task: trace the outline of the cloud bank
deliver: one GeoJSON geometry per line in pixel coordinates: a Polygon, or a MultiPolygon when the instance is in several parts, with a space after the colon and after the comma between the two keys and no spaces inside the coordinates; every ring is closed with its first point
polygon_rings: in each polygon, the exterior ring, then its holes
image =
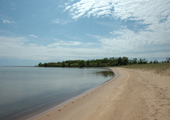
{"type": "Polygon", "coordinates": [[[105,17],[122,21],[132,21],[136,24],[142,26],[146,26],[145,29],[138,28],[138,30],[128,29],[127,26],[122,26],[120,30],[116,31],[110,31],[109,37],[105,37],[101,36],[96,38],[101,44],[103,50],[109,51],[113,53],[113,56],[116,55],[124,56],[123,55],[136,57],[151,57],[155,58],[164,57],[168,57],[170,53],[170,39],[169,41],[170,35],[170,0],[113,0],[104,0],[106,1],[98,0],[81,0],[78,2],[69,2],[66,6],[65,10],[69,12],[72,18],[77,20],[82,17],[91,18],[89,17],[97,18],[101,18],[105,17]]]}
{"type": "MultiPolygon", "coordinates": [[[[73,0],[69,0],[65,5],[64,11],[63,15],[69,13],[72,19],[70,20],[63,20],[60,18],[52,20],[51,23],[56,24],[67,25],[75,20],[75,25],[80,20],[89,20],[89,18],[95,19],[95,24],[102,25],[102,27],[113,27],[105,36],[97,35],[89,33],[80,33],[87,35],[87,36],[97,40],[96,42],[91,42],[79,41],[79,39],[74,39],[78,36],[71,35],[75,37],[70,41],[65,41],[61,39],[54,38],[55,42],[44,45],[40,43],[34,43],[28,38],[36,38],[41,36],[32,35],[28,34],[29,37],[9,37],[0,35],[0,58],[8,58],[8,57],[21,59],[36,60],[54,60],[81,59],[93,59],[107,57],[118,57],[122,56],[152,59],[158,59],[163,60],[170,55],[170,4],[170,0],[103,0],[78,0],[80,1],[73,0]],[[115,25],[103,20],[103,18],[116,21],[127,23],[120,26],[120,29],[114,29],[115,25]],[[127,27],[130,22],[138,26],[136,29],[127,27]]],[[[7,24],[16,23],[6,19],[1,19],[4,26],[7,24]]],[[[65,34],[64,36],[70,36],[65,34]]]]}
{"type": "Polygon", "coordinates": [[[40,45],[36,43],[27,43],[29,40],[27,38],[23,37],[15,37],[17,38],[12,37],[8,37],[0,36],[0,58],[7,58],[7,57],[23,59],[38,60],[42,61],[47,60],[57,60],[76,59],[83,59],[87,57],[92,58],[94,57],[94,53],[96,57],[100,57],[104,54],[102,50],[94,47],[94,43],[86,43],[75,41],[69,41],[57,40],[54,43],[45,45],[40,45]]]}

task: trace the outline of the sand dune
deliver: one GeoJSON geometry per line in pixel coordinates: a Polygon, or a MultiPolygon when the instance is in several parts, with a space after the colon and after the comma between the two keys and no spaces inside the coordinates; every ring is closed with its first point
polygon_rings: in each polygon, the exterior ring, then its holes
{"type": "Polygon", "coordinates": [[[170,120],[170,76],[160,75],[156,74],[152,71],[147,71],[134,69],[114,68],[110,68],[116,73],[116,77],[108,82],[89,92],[84,95],[79,97],[72,101],[57,108],[30,119],[41,120],[170,120]]]}

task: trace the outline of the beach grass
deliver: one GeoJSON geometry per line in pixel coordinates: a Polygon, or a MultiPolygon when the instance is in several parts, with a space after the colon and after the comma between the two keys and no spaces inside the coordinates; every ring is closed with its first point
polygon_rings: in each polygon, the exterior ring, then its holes
{"type": "Polygon", "coordinates": [[[159,63],[155,64],[138,64],[132,65],[122,66],[120,67],[131,69],[137,69],[148,70],[152,70],[157,74],[165,75],[169,75],[170,77],[170,63],[159,63]]]}

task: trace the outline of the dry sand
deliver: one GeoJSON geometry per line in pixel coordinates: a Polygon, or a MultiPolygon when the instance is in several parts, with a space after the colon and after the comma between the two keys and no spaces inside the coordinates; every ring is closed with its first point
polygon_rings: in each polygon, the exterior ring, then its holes
{"type": "Polygon", "coordinates": [[[157,75],[152,71],[145,71],[133,69],[115,68],[110,68],[115,72],[117,76],[110,81],[89,92],[84,95],[73,100],[68,103],[34,118],[36,120],[170,120],[170,76],[157,75]]]}

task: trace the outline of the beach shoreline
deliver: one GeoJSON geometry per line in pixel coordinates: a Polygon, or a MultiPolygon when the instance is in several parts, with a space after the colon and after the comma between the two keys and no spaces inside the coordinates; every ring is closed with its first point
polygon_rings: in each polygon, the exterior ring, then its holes
{"type": "Polygon", "coordinates": [[[170,85],[169,76],[163,76],[155,74],[153,71],[146,71],[133,69],[115,68],[110,68],[116,73],[116,77],[96,88],[90,91],[85,94],[74,99],[60,106],[28,119],[29,120],[80,120],[78,119],[85,120],[129,120],[136,119],[140,120],[145,119],[153,120],[158,119],[166,120],[170,119],[170,85]]]}
{"type": "Polygon", "coordinates": [[[100,84],[99,86],[91,88],[91,89],[84,91],[84,92],[70,98],[61,102],[61,103],[54,105],[51,107],[47,109],[32,115],[28,115],[21,118],[21,120],[23,119],[30,120],[36,119],[38,117],[49,112],[53,110],[58,109],[61,107],[66,105],[73,101],[75,101],[75,100],[80,98],[84,96],[86,96],[86,94],[90,94],[88,93],[92,92],[100,87],[104,84],[108,82],[114,78],[116,77],[116,75],[113,71],[113,70],[107,67],[102,68],[100,67],[96,68],[96,69],[100,68],[98,69],[107,69],[111,70],[114,74],[114,76],[108,80],[100,84]]]}

